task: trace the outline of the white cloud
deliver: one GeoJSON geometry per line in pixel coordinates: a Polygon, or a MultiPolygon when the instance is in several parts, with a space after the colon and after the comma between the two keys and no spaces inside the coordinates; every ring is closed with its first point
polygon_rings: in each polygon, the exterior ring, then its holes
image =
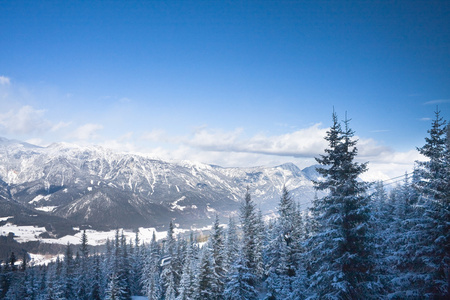
{"type": "Polygon", "coordinates": [[[132,132],[127,132],[127,133],[119,137],[118,140],[119,141],[121,142],[131,139],[134,133],[132,132]]]}
{"type": "Polygon", "coordinates": [[[320,124],[316,124],[308,128],[299,130],[294,132],[276,136],[267,136],[263,134],[258,134],[250,138],[246,138],[242,137],[243,133],[243,129],[239,128],[233,131],[226,132],[218,130],[208,130],[206,127],[196,131],[191,139],[184,139],[184,144],[204,150],[223,152],[233,152],[250,153],[270,155],[300,157],[309,157],[319,154],[326,146],[326,142],[323,138],[326,133],[326,128],[320,128],[320,124]]]}
{"type": "MultiPolygon", "coordinates": [[[[398,152],[393,150],[389,150],[381,153],[377,156],[375,156],[369,159],[368,172],[365,173],[360,177],[365,180],[371,181],[383,179],[383,180],[396,177],[402,175],[406,172],[411,173],[414,168],[415,161],[423,161],[426,159],[416,150],[411,150],[404,152],[398,152]]],[[[362,161],[359,157],[358,161],[362,161]]]]}
{"type": "MultiPolygon", "coordinates": [[[[144,133],[141,138],[152,142],[168,142],[170,139],[169,140],[168,135],[165,130],[159,129],[153,129],[152,131],[144,133]]],[[[172,141],[174,142],[173,138],[172,141]]]]}
{"type": "Polygon", "coordinates": [[[419,119],[421,121],[429,121],[432,119],[428,117],[424,117],[419,119]]]}
{"type": "Polygon", "coordinates": [[[10,85],[10,78],[4,76],[0,76],[0,85],[10,85]]]}
{"type": "Polygon", "coordinates": [[[90,140],[94,140],[99,138],[99,135],[96,133],[100,130],[103,129],[103,126],[99,124],[88,123],[77,128],[70,136],[72,138],[84,141],[90,140]]]}
{"type": "Polygon", "coordinates": [[[425,102],[424,104],[427,105],[442,104],[446,103],[450,103],[450,99],[436,99],[438,100],[433,100],[425,102]]]}
{"type": "Polygon", "coordinates": [[[125,143],[123,139],[119,138],[120,139],[115,139],[107,140],[98,145],[108,149],[110,149],[115,151],[120,152],[132,153],[139,152],[134,143],[126,142],[125,143]]]}
{"type": "Polygon", "coordinates": [[[358,151],[358,156],[365,159],[371,159],[378,156],[383,155],[392,151],[391,149],[385,146],[379,145],[375,140],[371,139],[359,139],[358,137],[354,137],[359,140],[358,141],[356,147],[357,145],[358,151]]]}
{"type": "Polygon", "coordinates": [[[62,121],[52,126],[52,128],[50,130],[53,132],[57,131],[63,128],[67,127],[72,123],[70,122],[62,122],[62,121]]]}
{"type": "Polygon", "coordinates": [[[43,118],[45,110],[38,110],[28,105],[26,105],[17,110],[11,110],[4,114],[0,114],[0,123],[4,132],[16,134],[28,134],[37,132],[41,132],[47,130],[51,127],[51,123],[47,120],[43,118]]]}

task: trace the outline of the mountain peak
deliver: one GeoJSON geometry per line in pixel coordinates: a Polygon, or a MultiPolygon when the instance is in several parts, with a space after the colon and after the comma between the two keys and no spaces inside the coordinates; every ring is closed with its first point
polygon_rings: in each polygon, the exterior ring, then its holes
{"type": "Polygon", "coordinates": [[[25,142],[20,141],[12,139],[8,139],[4,137],[0,137],[0,145],[5,146],[14,146],[14,145],[23,147],[28,148],[42,148],[42,147],[25,142]]]}
{"type": "Polygon", "coordinates": [[[286,170],[292,171],[293,173],[297,173],[301,172],[300,168],[296,165],[293,163],[292,163],[288,162],[290,163],[285,163],[275,167],[280,168],[286,170]]]}

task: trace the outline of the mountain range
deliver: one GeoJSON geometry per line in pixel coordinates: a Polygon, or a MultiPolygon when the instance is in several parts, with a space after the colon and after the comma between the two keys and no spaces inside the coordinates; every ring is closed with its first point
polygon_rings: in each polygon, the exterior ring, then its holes
{"type": "Polygon", "coordinates": [[[42,147],[23,142],[0,138],[0,218],[13,217],[7,220],[19,224],[42,224],[58,232],[55,228],[60,226],[67,228],[84,225],[99,229],[149,227],[166,226],[170,220],[185,227],[212,223],[211,219],[216,213],[223,218],[236,215],[247,188],[263,214],[275,211],[280,198],[281,189],[285,184],[295,200],[299,202],[303,208],[307,207],[315,194],[312,180],[319,177],[314,166],[302,170],[290,163],[272,167],[228,168],[200,163],[186,162],[167,162],[140,154],[120,153],[98,146],[80,146],[63,143],[56,143],[46,147],[42,147]]]}

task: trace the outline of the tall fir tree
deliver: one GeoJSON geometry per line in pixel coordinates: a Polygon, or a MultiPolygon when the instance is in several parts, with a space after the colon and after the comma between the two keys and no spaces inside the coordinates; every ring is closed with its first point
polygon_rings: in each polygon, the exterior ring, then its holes
{"type": "Polygon", "coordinates": [[[75,280],[74,276],[75,270],[75,262],[73,258],[73,254],[72,249],[70,244],[68,242],[66,249],[64,260],[63,276],[65,297],[67,299],[74,299],[75,295],[75,280]]]}
{"type": "Polygon", "coordinates": [[[212,227],[212,231],[209,240],[210,245],[212,252],[212,259],[214,271],[213,273],[214,287],[212,291],[212,299],[220,299],[224,289],[225,281],[225,255],[224,240],[223,231],[220,225],[219,218],[217,213],[212,227]]]}
{"type": "Polygon", "coordinates": [[[148,248],[145,256],[143,269],[141,277],[142,293],[150,300],[156,300],[160,299],[161,295],[160,274],[160,248],[156,240],[155,232],[153,232],[152,239],[148,248]]]}
{"type": "Polygon", "coordinates": [[[213,251],[209,240],[201,249],[200,262],[198,267],[197,286],[198,289],[196,295],[199,299],[220,299],[221,295],[217,295],[216,291],[218,290],[216,279],[218,274],[215,274],[214,261],[212,251],[213,251]]]}
{"type": "Polygon", "coordinates": [[[79,252],[81,253],[80,262],[79,266],[76,271],[76,275],[77,279],[76,284],[76,293],[80,300],[83,299],[89,299],[90,295],[90,281],[88,269],[89,251],[88,244],[88,240],[86,230],[83,230],[82,235],[80,241],[79,252]]]}
{"type": "Polygon", "coordinates": [[[266,298],[269,299],[302,299],[305,291],[304,280],[305,275],[300,264],[302,235],[302,228],[301,215],[297,210],[295,202],[290,195],[285,185],[282,190],[282,194],[278,208],[279,218],[272,224],[269,236],[270,237],[266,248],[266,261],[267,259],[266,272],[267,275],[266,284],[268,292],[266,298]]]}
{"type": "Polygon", "coordinates": [[[195,293],[198,291],[197,282],[195,277],[197,269],[197,265],[194,242],[193,233],[191,232],[190,236],[190,240],[186,248],[186,253],[183,266],[182,274],[180,282],[179,295],[177,296],[177,300],[187,300],[194,299],[197,294],[195,293]]]}
{"type": "Polygon", "coordinates": [[[446,126],[446,122],[440,115],[440,111],[436,110],[434,119],[431,128],[428,132],[430,136],[425,138],[425,145],[417,149],[419,153],[426,157],[427,161],[417,162],[418,167],[416,171],[419,178],[417,185],[420,195],[419,203],[423,209],[424,221],[420,226],[421,235],[420,240],[420,247],[421,251],[417,253],[418,258],[423,262],[423,271],[429,275],[424,277],[423,293],[430,298],[450,298],[450,186],[450,171],[448,126],[446,126]]]}
{"type": "Polygon", "coordinates": [[[141,245],[140,246],[139,230],[136,230],[135,235],[134,243],[134,247],[130,244],[130,289],[132,295],[141,295],[142,288],[141,281],[143,266],[143,253],[141,245]]]}
{"type": "Polygon", "coordinates": [[[358,180],[359,176],[367,170],[367,165],[355,162],[357,151],[356,145],[357,141],[353,139],[354,132],[349,128],[349,120],[344,120],[344,129],[340,125],[336,113],[332,114],[332,124],[325,138],[330,146],[325,150],[325,154],[316,159],[321,166],[316,170],[325,178],[321,181],[314,182],[318,190],[328,191],[328,195],[314,202],[313,209],[317,217],[318,226],[318,232],[313,238],[314,249],[310,249],[310,257],[312,261],[313,271],[311,288],[316,298],[327,299],[344,299],[379,298],[375,279],[372,273],[374,267],[371,250],[371,236],[369,222],[370,217],[369,198],[366,193],[368,185],[358,180]]]}
{"type": "Polygon", "coordinates": [[[240,214],[242,233],[242,242],[241,253],[244,257],[243,261],[247,264],[245,269],[252,273],[255,276],[251,277],[256,280],[250,284],[256,286],[260,275],[262,275],[261,265],[262,267],[262,244],[260,232],[261,221],[258,217],[255,204],[251,198],[249,191],[249,187],[247,189],[244,200],[240,208],[240,214]]]}
{"type": "Polygon", "coordinates": [[[226,273],[230,273],[232,265],[236,262],[239,254],[239,245],[240,247],[236,224],[234,220],[234,218],[230,217],[229,219],[228,226],[226,230],[225,249],[225,267],[226,273]]]}
{"type": "Polygon", "coordinates": [[[162,280],[163,294],[165,295],[165,299],[170,300],[168,299],[174,300],[177,295],[177,286],[176,279],[178,276],[176,266],[176,257],[175,259],[176,251],[176,243],[174,235],[174,229],[173,224],[174,223],[170,222],[165,242],[164,249],[164,255],[161,265],[162,263],[161,282],[162,280]],[[163,264],[163,261],[168,262],[163,264]]]}
{"type": "Polygon", "coordinates": [[[246,256],[244,253],[240,253],[237,258],[237,259],[233,264],[229,273],[226,285],[223,296],[227,300],[255,300],[258,298],[258,294],[254,284],[256,280],[255,276],[247,266],[250,264],[246,261],[246,256]]]}

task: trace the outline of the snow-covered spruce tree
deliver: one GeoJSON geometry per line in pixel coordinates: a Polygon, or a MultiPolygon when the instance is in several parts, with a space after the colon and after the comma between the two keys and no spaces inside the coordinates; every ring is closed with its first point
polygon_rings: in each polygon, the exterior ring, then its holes
{"type": "Polygon", "coordinates": [[[255,275],[246,267],[250,264],[246,261],[246,257],[243,253],[239,253],[237,260],[233,264],[229,273],[225,289],[223,294],[225,300],[254,300],[258,299],[258,295],[256,290],[254,286],[254,282],[256,281],[255,275]]]}
{"type": "Polygon", "coordinates": [[[440,111],[436,109],[435,118],[432,123],[432,127],[428,132],[430,136],[425,138],[426,144],[417,150],[429,160],[422,162],[417,162],[418,167],[416,171],[419,178],[417,185],[420,195],[419,204],[423,207],[424,221],[420,228],[422,234],[420,238],[420,250],[416,254],[424,264],[423,272],[428,275],[424,277],[423,292],[428,298],[439,298],[446,299],[450,298],[450,186],[450,173],[449,144],[448,129],[446,126],[446,122],[440,115],[440,111]]]}
{"type": "Polygon", "coordinates": [[[376,226],[377,233],[375,249],[381,249],[383,258],[378,262],[377,267],[382,271],[381,278],[385,286],[389,298],[397,299],[410,298],[418,295],[417,286],[420,286],[422,281],[421,276],[414,270],[418,263],[414,256],[417,249],[417,224],[422,224],[422,217],[417,210],[417,196],[411,185],[408,174],[405,174],[403,182],[392,190],[389,198],[385,205],[381,206],[381,214],[376,214],[377,219],[376,226]]]}
{"type": "Polygon", "coordinates": [[[367,165],[358,163],[354,161],[357,154],[356,140],[352,140],[354,133],[349,127],[349,120],[344,120],[344,130],[338,121],[337,115],[333,111],[332,120],[332,125],[325,138],[329,144],[329,148],[325,149],[325,154],[315,160],[322,166],[316,169],[324,177],[323,181],[314,182],[318,190],[328,191],[328,195],[314,202],[313,209],[317,217],[318,227],[318,232],[313,238],[314,248],[310,249],[309,258],[311,260],[313,273],[310,286],[313,298],[328,299],[363,299],[378,298],[378,287],[372,271],[374,267],[371,254],[371,237],[369,222],[370,215],[369,204],[369,198],[366,193],[369,184],[358,181],[358,177],[367,170],[367,165]]]}
{"type": "Polygon", "coordinates": [[[74,277],[75,269],[75,262],[74,262],[72,249],[70,244],[68,242],[66,249],[63,267],[63,272],[62,277],[64,281],[63,285],[64,285],[65,298],[68,299],[74,299],[75,297],[75,293],[74,289],[76,281],[74,277]]]}
{"type": "Polygon", "coordinates": [[[302,299],[305,291],[304,280],[304,273],[300,265],[301,250],[300,246],[302,231],[301,216],[297,211],[296,205],[285,186],[283,187],[282,194],[278,208],[279,217],[272,225],[268,234],[269,238],[266,248],[266,285],[268,292],[266,296],[267,299],[302,299]]]}
{"type": "Polygon", "coordinates": [[[394,234],[392,226],[393,222],[393,207],[390,202],[386,190],[382,181],[379,181],[374,183],[374,191],[371,196],[372,202],[372,218],[374,219],[373,226],[375,233],[373,251],[377,260],[375,268],[380,275],[380,279],[383,283],[383,286],[388,287],[388,283],[393,273],[392,267],[394,263],[391,259],[392,245],[394,238],[394,234]]]}
{"type": "Polygon", "coordinates": [[[111,277],[108,281],[108,285],[106,291],[106,298],[104,299],[111,300],[128,299],[131,297],[127,296],[127,292],[124,288],[119,273],[113,273],[111,277]]]}
{"type": "Polygon", "coordinates": [[[194,242],[193,234],[191,231],[190,240],[188,244],[187,243],[186,253],[184,261],[181,279],[180,281],[179,294],[177,297],[177,300],[186,300],[195,299],[196,291],[198,291],[197,282],[195,276],[197,269],[197,265],[195,249],[194,242]]]}
{"type": "Polygon", "coordinates": [[[255,204],[252,200],[249,191],[248,187],[245,196],[244,201],[241,205],[240,210],[240,218],[242,227],[242,242],[241,253],[244,257],[243,261],[248,265],[244,266],[254,275],[255,282],[249,282],[254,286],[256,286],[263,272],[262,268],[263,264],[262,259],[262,243],[260,231],[261,229],[261,221],[258,217],[255,204]]]}
{"type": "Polygon", "coordinates": [[[164,250],[162,262],[167,262],[162,266],[161,279],[163,289],[164,298],[167,300],[174,300],[177,295],[177,289],[176,279],[178,276],[175,264],[176,244],[174,236],[174,229],[173,224],[171,221],[167,232],[167,236],[165,242],[164,250]]]}
{"type": "Polygon", "coordinates": [[[281,289],[281,280],[279,272],[277,272],[279,266],[281,262],[281,257],[282,237],[278,224],[275,220],[270,220],[267,229],[267,243],[264,249],[265,269],[266,277],[264,283],[266,290],[266,294],[265,299],[270,300],[278,299],[281,289]]]}
{"type": "Polygon", "coordinates": [[[80,241],[79,252],[81,255],[80,259],[80,263],[76,270],[76,284],[75,288],[77,296],[80,300],[83,299],[89,299],[90,293],[90,281],[88,269],[89,251],[88,244],[88,240],[86,230],[83,231],[80,241]]]}
{"type": "Polygon", "coordinates": [[[200,258],[200,262],[198,267],[197,286],[196,298],[201,299],[220,299],[221,295],[217,295],[216,292],[218,289],[216,280],[217,276],[215,273],[213,254],[212,253],[211,241],[208,241],[201,250],[200,258]]]}
{"type": "MultiPolygon", "coordinates": [[[[19,272],[17,268],[13,269],[12,267],[9,276],[10,285],[8,290],[4,299],[9,300],[9,299],[13,300],[18,299],[24,299],[25,295],[26,295],[26,291],[24,288],[24,278],[25,280],[24,272],[19,272]]],[[[10,265],[11,267],[11,262],[12,262],[16,259],[12,251],[10,258],[10,265]],[[13,260],[11,260],[12,256],[13,260]]]]}
{"type": "Polygon", "coordinates": [[[134,243],[134,247],[130,244],[130,289],[132,295],[141,295],[142,288],[141,281],[143,266],[144,262],[142,248],[140,244],[139,233],[136,229],[134,243]]]}
{"type": "Polygon", "coordinates": [[[79,298],[75,295],[71,298],[66,298],[64,294],[64,286],[61,281],[59,276],[58,276],[56,268],[56,264],[52,264],[48,266],[46,285],[46,292],[45,299],[53,299],[57,300],[62,299],[60,300],[67,299],[76,299],[79,298]]]}
{"type": "Polygon", "coordinates": [[[256,266],[256,276],[258,281],[262,281],[265,273],[265,267],[263,253],[266,242],[266,230],[265,225],[263,219],[262,211],[259,209],[257,209],[256,214],[256,246],[255,250],[256,266]]]}
{"type": "Polygon", "coordinates": [[[37,277],[39,273],[39,271],[37,267],[26,268],[24,283],[25,295],[22,299],[28,300],[32,300],[37,298],[38,294],[38,282],[37,277]]]}
{"type": "Polygon", "coordinates": [[[152,239],[148,248],[144,260],[144,264],[142,273],[141,277],[142,291],[145,296],[150,300],[157,300],[161,298],[160,274],[159,272],[160,252],[160,248],[156,240],[155,232],[153,232],[152,239]]]}
{"type": "Polygon", "coordinates": [[[130,272],[130,261],[128,245],[126,241],[126,239],[123,230],[122,231],[121,236],[121,240],[120,244],[121,250],[122,255],[119,257],[120,261],[120,267],[119,272],[123,281],[124,288],[126,292],[126,298],[131,297],[131,293],[130,272]]]}
{"type": "Polygon", "coordinates": [[[128,259],[126,245],[124,237],[123,232],[121,237],[119,237],[119,229],[116,230],[114,245],[114,252],[112,260],[112,267],[111,274],[109,275],[106,292],[106,299],[129,299],[131,298],[128,279],[128,259]]]}
{"type": "Polygon", "coordinates": [[[90,294],[89,299],[98,300],[103,299],[105,295],[104,294],[104,287],[102,286],[104,274],[102,271],[101,266],[101,259],[103,258],[96,254],[92,259],[91,262],[92,262],[90,276],[91,280],[90,285],[90,294]]]}
{"type": "Polygon", "coordinates": [[[108,282],[109,280],[112,276],[114,271],[114,267],[113,242],[108,238],[107,237],[106,244],[106,253],[105,253],[100,261],[100,267],[102,272],[102,276],[100,284],[100,287],[101,295],[104,296],[106,292],[108,286],[108,282]]]}
{"type": "Polygon", "coordinates": [[[229,273],[234,262],[236,262],[239,254],[239,238],[238,238],[236,225],[234,220],[231,216],[229,219],[228,226],[226,230],[225,249],[225,267],[226,273],[229,273]]]}
{"type": "Polygon", "coordinates": [[[212,227],[212,231],[209,240],[210,247],[211,247],[214,272],[213,271],[214,289],[210,292],[212,292],[212,299],[220,299],[224,289],[225,281],[225,254],[223,230],[219,225],[220,225],[218,214],[216,214],[215,220],[212,227]]]}

